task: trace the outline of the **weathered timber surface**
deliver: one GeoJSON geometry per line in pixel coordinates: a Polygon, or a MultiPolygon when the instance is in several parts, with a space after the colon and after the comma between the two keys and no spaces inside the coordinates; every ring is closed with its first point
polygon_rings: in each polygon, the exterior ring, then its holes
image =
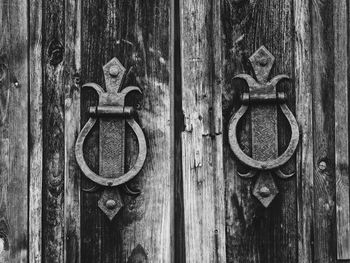
{"type": "Polygon", "coordinates": [[[349,200],[350,196],[349,191],[349,118],[349,105],[348,101],[349,97],[349,84],[348,80],[349,72],[349,41],[348,30],[349,16],[349,6],[347,1],[342,0],[333,2],[334,44],[334,98],[335,120],[335,169],[336,191],[336,201],[335,201],[337,233],[337,259],[342,260],[350,260],[350,204],[349,200]]]}
{"type": "MultiPolygon", "coordinates": [[[[348,89],[349,61],[349,5],[346,0],[285,0],[242,0],[183,0],[179,1],[161,0],[104,1],[94,0],[36,0],[30,1],[0,0],[0,262],[192,262],[266,262],[331,263],[350,262],[349,151],[348,89]],[[121,192],[125,206],[111,223],[96,205],[103,189],[98,187],[95,192],[80,192],[80,172],[75,160],[73,148],[80,128],[88,118],[88,106],[97,105],[97,96],[91,89],[80,94],[80,82],[104,83],[102,66],[116,56],[128,70],[125,85],[138,85],[143,91],[143,95],[129,94],[126,104],[138,107],[137,119],[147,138],[148,153],[144,168],[129,184],[131,188],[142,190],[137,198],[121,192]],[[282,84],[278,88],[288,92],[288,107],[294,111],[301,131],[300,142],[295,161],[291,160],[282,170],[290,172],[296,168],[296,176],[285,181],[275,178],[279,193],[268,209],[263,208],[251,193],[255,179],[241,179],[235,170],[247,171],[235,158],[228,144],[227,125],[231,116],[240,107],[239,94],[247,88],[243,82],[231,78],[238,73],[254,73],[247,58],[263,44],[277,58],[270,76],[285,73],[293,77],[292,84],[282,84]]],[[[84,153],[90,167],[95,171],[99,171],[99,132],[98,123],[87,139],[84,153]]],[[[131,167],[138,154],[137,139],[126,124],[125,172],[131,167]]],[[[250,112],[239,127],[239,141],[246,154],[252,154],[250,112]]],[[[284,117],[278,112],[278,146],[280,155],[289,143],[290,130],[284,117]]],[[[82,187],[90,188],[95,185],[83,176],[82,187]]]]}
{"type": "Polygon", "coordinates": [[[181,50],[180,45],[181,41],[180,24],[180,1],[174,1],[173,10],[173,27],[172,29],[174,33],[174,54],[173,52],[174,60],[174,112],[174,152],[175,156],[174,161],[174,199],[175,204],[174,211],[175,244],[173,249],[175,250],[174,255],[174,262],[185,262],[185,245],[184,204],[183,185],[182,162],[182,143],[181,136],[184,125],[182,106],[182,94],[181,71],[181,50]]]}
{"type": "Polygon", "coordinates": [[[80,200],[80,170],[75,159],[75,144],[78,133],[80,129],[80,81],[81,59],[81,0],[65,0],[65,35],[63,63],[62,83],[64,90],[62,90],[64,97],[64,176],[64,262],[81,263],[81,228],[80,209],[81,205],[80,200]]]}
{"type": "Polygon", "coordinates": [[[312,1],[311,10],[312,46],[310,51],[312,55],[312,71],[313,113],[313,162],[314,166],[313,175],[313,183],[312,187],[313,191],[313,205],[312,209],[313,231],[311,232],[313,244],[313,262],[329,262],[331,263],[336,261],[336,244],[335,205],[335,179],[334,146],[335,135],[334,130],[334,56],[334,36],[333,15],[339,15],[334,13],[333,5],[333,1],[325,1],[318,0],[312,1]]]}
{"type": "Polygon", "coordinates": [[[62,78],[68,74],[64,74],[63,56],[65,51],[64,34],[65,21],[64,4],[63,0],[43,1],[43,28],[42,32],[43,58],[43,85],[42,94],[43,104],[42,108],[43,114],[43,205],[42,247],[43,251],[42,254],[44,262],[64,262],[64,187],[65,165],[65,130],[64,126],[65,118],[65,87],[66,81],[62,78]]]}
{"type": "MultiPolygon", "coordinates": [[[[173,185],[173,134],[172,99],[173,94],[172,79],[172,45],[170,28],[171,12],[171,5],[169,0],[149,1],[100,1],[91,0],[82,2],[82,82],[92,82],[103,84],[104,80],[101,67],[114,57],[118,58],[128,71],[132,66],[131,72],[125,83],[139,86],[143,91],[142,100],[131,94],[126,104],[131,103],[139,104],[138,121],[144,132],[148,143],[148,151],[145,165],[140,173],[131,181],[130,186],[141,190],[141,194],[137,197],[130,197],[122,193],[126,205],[111,222],[99,209],[97,205],[101,190],[94,193],[82,193],[82,219],[81,223],[82,237],[82,262],[172,262],[173,254],[173,198],[174,194],[173,185]]],[[[96,128],[86,143],[85,158],[92,169],[98,172],[98,132],[96,128]]],[[[126,133],[127,138],[126,147],[126,172],[139,153],[134,138],[127,126],[126,133]]],[[[82,125],[87,121],[87,106],[96,105],[96,94],[92,91],[82,92],[82,125]]],[[[83,178],[83,186],[88,187],[94,185],[83,178]]]]}
{"type": "MultiPolygon", "coordinates": [[[[223,159],[224,163],[226,194],[226,244],[227,262],[297,262],[297,232],[296,209],[296,177],[285,180],[275,178],[279,193],[267,209],[258,202],[252,194],[254,180],[240,178],[236,170],[242,171],[246,170],[235,158],[229,147],[226,128],[230,117],[237,111],[240,105],[239,96],[246,88],[243,82],[232,79],[234,75],[241,73],[254,74],[248,58],[263,44],[276,58],[270,77],[283,73],[293,77],[293,36],[291,31],[293,27],[292,13],[293,1],[270,1],[223,1],[221,20],[224,37],[224,78],[223,101],[224,153],[223,159]]],[[[247,154],[251,154],[251,128],[249,114],[246,120],[242,120],[239,137],[242,148],[247,154]]],[[[278,122],[278,137],[279,155],[284,151],[289,142],[290,136],[290,130],[286,121],[279,115],[278,122]]],[[[281,85],[277,88],[287,92],[288,106],[293,112],[294,106],[294,89],[292,85],[281,85]]],[[[283,170],[293,169],[293,159],[283,170]]]]}
{"type": "Polygon", "coordinates": [[[314,217],[313,212],[314,204],[313,195],[314,175],[313,171],[314,167],[313,154],[313,112],[312,77],[311,44],[311,15],[310,6],[307,1],[300,0],[296,0],[294,4],[294,40],[295,44],[294,49],[294,82],[296,94],[296,116],[301,133],[299,148],[297,154],[296,168],[297,186],[297,209],[298,231],[298,251],[297,262],[302,263],[313,262],[313,233],[314,217]]]}
{"type": "Polygon", "coordinates": [[[225,220],[224,189],[224,181],[222,161],[222,120],[221,116],[222,76],[221,42],[222,36],[220,24],[220,1],[202,1],[185,0],[180,1],[181,49],[182,105],[184,117],[184,129],[182,133],[182,166],[184,205],[185,242],[186,262],[226,262],[225,247],[225,231],[224,224],[225,220]]]}
{"type": "Polygon", "coordinates": [[[3,242],[3,248],[0,254],[0,262],[27,262],[28,252],[28,175],[28,72],[28,27],[27,2],[16,0],[14,1],[0,1],[0,26],[1,30],[0,37],[0,217],[0,238],[3,242]]]}
{"type": "Polygon", "coordinates": [[[29,262],[38,263],[42,263],[42,179],[43,160],[42,123],[42,65],[42,0],[36,0],[31,2],[29,9],[29,65],[30,69],[29,82],[30,102],[29,107],[29,159],[29,174],[30,178],[29,185],[29,257],[29,262]]]}

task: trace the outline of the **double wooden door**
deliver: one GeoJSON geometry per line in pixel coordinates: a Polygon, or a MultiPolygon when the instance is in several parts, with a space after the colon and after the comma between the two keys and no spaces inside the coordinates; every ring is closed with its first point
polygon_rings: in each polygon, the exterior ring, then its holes
{"type": "MultiPolygon", "coordinates": [[[[217,0],[0,0],[0,258],[0,262],[107,262],[193,263],[198,262],[260,262],[321,263],[350,262],[349,161],[348,93],[349,57],[349,3],[345,0],[217,0]],[[127,183],[130,191],[141,191],[136,196],[119,191],[124,205],[111,221],[97,204],[104,189],[86,178],[76,161],[75,145],[78,134],[89,118],[89,107],[98,105],[98,97],[94,89],[82,88],[82,83],[93,82],[105,87],[103,66],[115,56],[127,70],[122,85],[140,87],[142,95],[129,95],[125,103],[137,110],[136,121],[141,127],[147,141],[147,156],[141,172],[127,183]],[[243,178],[238,174],[248,171],[231,151],[229,133],[230,120],[243,104],[239,97],[247,88],[246,82],[233,78],[238,74],[248,74],[256,78],[250,58],[263,45],[275,58],[270,77],[286,73],[292,80],[277,87],[285,91],[287,105],[297,120],[300,135],[298,147],[292,158],[281,168],[286,173],[296,173],[287,179],[272,175],[278,193],[266,207],[253,195],[257,177],[243,178]]],[[[97,173],[100,164],[99,145],[100,131],[97,124],[88,135],[84,147],[84,158],[91,169],[97,173]]],[[[248,112],[237,129],[240,148],[250,156],[255,146],[252,112],[248,112]]],[[[274,141],[280,155],[285,150],[291,137],[290,127],[281,112],[277,111],[274,121],[277,128],[274,141]]],[[[127,125],[125,131],[125,171],[129,170],[139,153],[137,139],[127,125]]]]}

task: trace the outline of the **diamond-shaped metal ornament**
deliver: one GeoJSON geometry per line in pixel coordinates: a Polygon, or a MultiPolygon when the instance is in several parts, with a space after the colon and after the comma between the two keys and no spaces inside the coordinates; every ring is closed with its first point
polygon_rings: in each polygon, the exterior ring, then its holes
{"type": "Polygon", "coordinates": [[[261,173],[256,182],[253,191],[253,195],[261,202],[264,207],[268,207],[275,197],[279,192],[275,184],[272,176],[270,172],[261,172],[261,173]]]}
{"type": "Polygon", "coordinates": [[[249,59],[254,70],[257,80],[261,83],[265,83],[267,80],[275,60],[275,57],[263,46],[261,46],[249,59]]]}
{"type": "Polygon", "coordinates": [[[126,70],[125,68],[120,62],[117,58],[113,58],[113,59],[103,66],[103,68],[105,79],[106,85],[106,89],[108,93],[118,93],[120,90],[121,86],[126,70]]]}
{"type": "Polygon", "coordinates": [[[103,212],[107,215],[111,221],[114,217],[124,205],[124,203],[120,195],[119,191],[112,189],[105,189],[105,190],[102,195],[98,202],[98,205],[103,212]]]}

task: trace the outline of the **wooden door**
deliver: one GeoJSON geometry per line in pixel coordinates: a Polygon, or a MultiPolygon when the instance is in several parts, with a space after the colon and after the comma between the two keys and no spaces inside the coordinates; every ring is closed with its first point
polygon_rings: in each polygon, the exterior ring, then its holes
{"type": "MultiPolygon", "coordinates": [[[[323,263],[350,262],[349,126],[348,85],[350,47],[349,34],[350,8],[347,0],[219,0],[215,1],[203,0],[0,0],[0,262],[107,262],[148,262],[181,263],[212,262],[267,263],[274,262],[323,263]],[[75,146],[78,135],[90,117],[89,107],[99,105],[98,93],[82,84],[93,82],[107,89],[103,66],[116,57],[126,69],[122,87],[137,86],[142,90],[142,96],[132,93],[126,98],[125,105],[136,108],[135,120],[142,129],[147,143],[147,155],[142,170],[127,185],[134,191],[141,191],[137,196],[120,192],[124,205],[111,221],[101,210],[98,203],[104,189],[86,178],[76,161],[75,146]],[[296,173],[287,179],[272,175],[278,193],[266,207],[254,196],[255,183],[259,183],[258,175],[248,179],[238,175],[250,170],[237,159],[230,146],[230,122],[242,105],[241,95],[249,89],[246,82],[233,78],[239,74],[247,74],[257,79],[250,57],[263,45],[275,58],[269,78],[285,73],[292,79],[277,85],[277,90],[285,92],[286,104],[296,118],[299,130],[299,143],[294,155],[281,169],[285,173],[296,173]]],[[[292,136],[291,129],[281,110],[269,115],[261,110],[261,123],[272,121],[276,132],[260,132],[264,142],[276,156],[281,155],[287,147],[292,136]]],[[[262,144],[257,144],[254,112],[248,111],[237,129],[240,148],[249,156],[264,158],[267,154],[262,144]]],[[[97,123],[87,137],[84,146],[84,157],[91,170],[98,172],[101,161],[99,138],[103,136],[97,123]]],[[[137,138],[126,125],[124,147],[125,164],[120,170],[130,170],[139,153],[137,138]]]]}

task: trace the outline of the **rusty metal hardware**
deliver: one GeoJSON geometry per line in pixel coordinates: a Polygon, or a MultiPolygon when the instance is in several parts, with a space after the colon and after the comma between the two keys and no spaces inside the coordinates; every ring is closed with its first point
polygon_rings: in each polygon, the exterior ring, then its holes
{"type": "Polygon", "coordinates": [[[130,190],[126,183],[137,175],[142,168],[145,161],[147,152],[146,141],[143,131],[133,117],[136,113],[135,109],[130,106],[125,106],[125,98],[128,93],[132,91],[142,92],[139,88],[134,86],[129,86],[122,89],[125,69],[117,59],[115,57],[103,67],[106,86],[106,92],[102,87],[95,83],[86,83],[83,87],[91,87],[95,89],[99,96],[99,105],[89,108],[90,117],[78,136],[75,148],[75,153],[77,162],[84,175],[94,182],[97,185],[86,191],[90,192],[100,187],[105,187],[104,191],[98,203],[101,210],[112,220],[119,210],[124,206],[124,202],[118,188],[120,186],[128,195],[136,195],[140,192],[130,190]],[[84,142],[88,134],[97,121],[99,119],[100,142],[99,145],[99,174],[97,174],[89,168],[84,158],[83,151],[84,142]],[[125,122],[128,124],[136,135],[139,147],[138,156],[134,164],[128,172],[124,173],[125,122]]]}
{"type": "Polygon", "coordinates": [[[294,153],[297,147],[299,139],[299,128],[296,120],[286,104],[286,94],[283,92],[277,92],[276,87],[279,81],[290,78],[286,75],[279,75],[268,81],[268,77],[275,60],[274,56],[262,45],[249,59],[255,72],[256,79],[249,75],[245,74],[240,74],[234,77],[245,80],[249,87],[249,92],[242,93],[241,100],[242,104],[240,108],[231,118],[229,122],[229,141],[231,149],[237,158],[251,170],[247,173],[237,173],[244,178],[251,178],[258,174],[258,178],[253,191],[254,196],[267,208],[274,198],[278,194],[278,190],[274,182],[271,172],[272,171],[279,177],[284,179],[293,176],[294,173],[288,174],[283,173],[280,168],[287,163],[294,153]],[[252,141],[252,157],[249,156],[240,148],[237,137],[237,126],[240,120],[247,111],[249,107],[251,111],[252,141]],[[285,151],[278,157],[277,110],[277,104],[288,121],[291,129],[291,137],[289,145],[285,151]]]}

